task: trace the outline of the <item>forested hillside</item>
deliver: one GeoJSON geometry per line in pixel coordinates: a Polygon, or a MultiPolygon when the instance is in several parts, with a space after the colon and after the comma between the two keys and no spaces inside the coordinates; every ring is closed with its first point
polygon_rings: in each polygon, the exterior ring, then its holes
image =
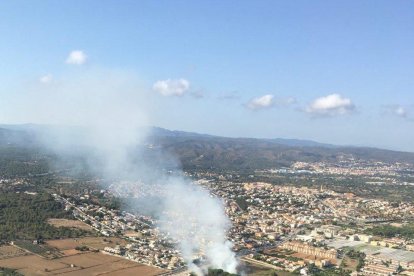
{"type": "MultiPolygon", "coordinates": [[[[344,147],[318,143],[318,142],[287,139],[264,139],[242,138],[230,138],[178,131],[171,131],[159,128],[151,128],[145,142],[135,149],[131,149],[131,155],[138,156],[137,161],[144,160],[148,162],[172,167],[181,166],[185,169],[246,170],[273,168],[284,166],[289,166],[294,162],[300,161],[309,162],[337,162],[344,158],[352,158],[363,160],[390,162],[405,162],[414,164],[414,153],[402,152],[373,148],[361,147],[344,147]]],[[[21,126],[16,129],[0,128],[0,171],[13,172],[17,174],[24,172],[37,174],[47,171],[47,163],[53,159],[53,151],[44,146],[49,142],[53,147],[56,137],[52,137],[48,140],[43,132],[45,128],[31,125],[29,127],[21,126]],[[43,139],[40,144],[39,136],[43,139]]],[[[81,157],[83,151],[74,146],[72,151],[65,152],[77,155],[69,157],[76,163],[76,157],[81,157]]],[[[64,133],[78,132],[74,136],[79,137],[85,130],[78,130],[71,128],[64,133]]]]}

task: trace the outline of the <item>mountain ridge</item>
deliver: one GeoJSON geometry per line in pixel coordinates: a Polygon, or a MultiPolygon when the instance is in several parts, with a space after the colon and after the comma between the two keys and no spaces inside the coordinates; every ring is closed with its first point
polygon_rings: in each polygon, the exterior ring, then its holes
{"type": "MultiPolygon", "coordinates": [[[[345,158],[352,159],[393,163],[397,162],[414,164],[414,153],[368,147],[346,146],[339,146],[298,139],[281,139],[237,138],[225,137],[181,131],[170,130],[156,127],[152,127],[145,130],[148,134],[145,144],[140,151],[148,161],[167,159],[172,156],[184,169],[195,169],[246,170],[265,169],[288,166],[298,161],[307,162],[339,162],[345,158]]],[[[40,128],[33,125],[8,128],[0,124],[0,145],[12,145],[24,147],[35,146],[37,142],[36,132],[40,128]]]]}

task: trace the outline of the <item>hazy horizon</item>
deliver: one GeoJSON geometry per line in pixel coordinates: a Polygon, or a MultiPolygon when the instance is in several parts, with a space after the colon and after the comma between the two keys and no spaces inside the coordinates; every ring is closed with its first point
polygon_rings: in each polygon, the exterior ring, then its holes
{"type": "Polygon", "coordinates": [[[4,38],[0,48],[0,59],[4,65],[0,70],[0,122],[9,124],[24,123],[53,124],[65,117],[67,124],[77,124],[86,117],[77,118],[77,108],[92,122],[112,107],[104,106],[94,114],[87,113],[88,106],[109,100],[115,105],[125,105],[124,115],[141,108],[145,117],[138,120],[165,128],[230,137],[276,138],[302,139],[338,145],[367,146],[414,152],[414,122],[414,79],[412,75],[414,60],[413,43],[414,3],[407,1],[351,1],[336,3],[324,1],[264,2],[190,2],[124,1],[122,6],[115,2],[75,1],[70,3],[11,1],[0,3],[0,29],[4,38]]]}
{"type": "MultiPolygon", "coordinates": [[[[264,137],[242,136],[224,136],[216,134],[201,132],[197,132],[189,130],[175,129],[171,129],[154,125],[144,125],[143,128],[160,128],[168,131],[177,132],[193,133],[199,135],[206,135],[214,137],[228,138],[241,139],[258,139],[273,140],[271,139],[293,140],[303,142],[307,142],[314,143],[322,145],[330,146],[347,147],[356,147],[375,148],[394,151],[409,152],[414,152],[414,151],[410,151],[402,150],[394,148],[390,148],[378,146],[363,145],[351,144],[335,144],[328,141],[324,142],[316,140],[312,140],[304,138],[288,137],[264,137]]],[[[68,125],[46,124],[23,123],[21,124],[0,124],[0,128],[4,127],[5,128],[10,127],[14,128],[15,127],[34,126],[53,127],[66,127],[73,128],[80,127],[78,128],[87,127],[88,126],[74,125],[68,125]]]]}

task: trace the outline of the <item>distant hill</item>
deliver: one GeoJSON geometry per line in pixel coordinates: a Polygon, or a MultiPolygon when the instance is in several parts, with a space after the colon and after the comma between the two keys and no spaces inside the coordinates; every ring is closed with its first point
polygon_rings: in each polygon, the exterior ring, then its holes
{"type": "MultiPolygon", "coordinates": [[[[192,137],[215,138],[225,138],[223,137],[205,134],[200,134],[198,133],[181,131],[164,129],[165,128],[154,127],[150,127],[148,132],[150,136],[159,137],[184,137],[188,138],[192,137]]],[[[259,140],[274,142],[279,144],[291,146],[308,147],[339,147],[334,145],[316,142],[311,140],[291,139],[276,138],[274,139],[261,139],[259,140]]],[[[235,139],[247,139],[245,138],[232,138],[235,139]]]]}
{"type": "MultiPolygon", "coordinates": [[[[189,132],[167,130],[162,128],[153,127],[146,130],[149,134],[144,148],[141,152],[147,161],[166,159],[170,160],[177,159],[185,169],[219,169],[224,170],[228,169],[235,170],[273,168],[283,166],[288,166],[297,161],[311,162],[320,161],[334,162],[346,157],[352,157],[356,159],[389,162],[405,162],[414,164],[414,153],[394,151],[374,148],[362,147],[337,146],[304,140],[290,139],[279,139],[230,138],[189,132]]],[[[1,125],[0,130],[0,147],[9,145],[27,147],[37,145],[38,132],[45,128],[44,126],[29,125],[13,126],[1,125]]],[[[77,131],[72,127],[69,132],[77,131]]]]}
{"type": "Polygon", "coordinates": [[[188,132],[172,131],[164,129],[156,128],[154,132],[150,133],[148,140],[153,144],[152,146],[178,157],[184,168],[244,169],[249,169],[272,168],[283,166],[288,166],[297,161],[310,162],[322,161],[335,162],[347,157],[364,160],[370,160],[386,162],[405,162],[414,164],[414,153],[394,151],[375,148],[364,147],[340,146],[315,142],[306,140],[275,138],[277,139],[232,138],[222,137],[188,132]]]}
{"type": "Polygon", "coordinates": [[[329,144],[316,142],[311,140],[291,139],[276,138],[271,140],[274,141],[274,142],[290,146],[307,147],[322,147],[331,148],[340,147],[335,145],[329,144]]]}
{"type": "Polygon", "coordinates": [[[3,146],[9,145],[12,146],[29,146],[33,145],[34,139],[34,137],[28,130],[15,128],[5,128],[2,126],[0,126],[0,145],[3,146]]]}

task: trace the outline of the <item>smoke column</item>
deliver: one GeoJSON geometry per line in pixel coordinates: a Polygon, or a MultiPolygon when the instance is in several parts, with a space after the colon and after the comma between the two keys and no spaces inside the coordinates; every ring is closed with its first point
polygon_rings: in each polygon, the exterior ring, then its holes
{"type": "Polygon", "coordinates": [[[179,244],[182,255],[191,269],[199,274],[203,273],[198,268],[191,263],[194,256],[204,253],[210,266],[216,268],[220,268],[228,272],[236,273],[237,262],[234,254],[231,249],[232,245],[227,239],[225,233],[229,226],[229,222],[224,212],[221,201],[209,195],[208,191],[196,186],[190,184],[179,178],[170,179],[170,181],[166,187],[166,191],[169,196],[165,198],[165,209],[161,218],[161,228],[167,233],[180,242],[179,244]]]}
{"type": "MultiPolygon", "coordinates": [[[[80,125],[86,129],[85,133],[74,135],[69,131],[54,128],[49,132],[41,134],[43,143],[57,152],[66,153],[82,147],[93,148],[94,155],[90,164],[109,179],[127,179],[143,180],[144,189],[151,189],[150,183],[146,183],[144,179],[156,179],[164,191],[161,207],[145,206],[155,211],[159,221],[159,228],[166,234],[178,242],[178,247],[189,268],[199,275],[205,274],[203,270],[192,263],[193,258],[201,255],[205,256],[207,265],[214,268],[219,268],[232,273],[236,273],[237,261],[231,249],[233,245],[226,239],[226,232],[231,224],[226,216],[222,201],[211,196],[208,191],[196,185],[184,177],[168,177],[158,170],[135,160],[139,159],[135,155],[132,162],[131,153],[136,145],[145,143],[145,134],[142,127],[150,123],[150,115],[157,114],[157,99],[149,89],[145,89],[140,80],[136,78],[134,73],[98,68],[90,68],[76,74],[68,74],[46,87],[36,84],[16,88],[18,93],[25,93],[19,106],[7,116],[18,122],[46,123],[57,125],[80,125]],[[100,162],[95,162],[98,155],[100,162]]],[[[119,186],[115,189],[122,190],[129,187],[119,186]]]]}

